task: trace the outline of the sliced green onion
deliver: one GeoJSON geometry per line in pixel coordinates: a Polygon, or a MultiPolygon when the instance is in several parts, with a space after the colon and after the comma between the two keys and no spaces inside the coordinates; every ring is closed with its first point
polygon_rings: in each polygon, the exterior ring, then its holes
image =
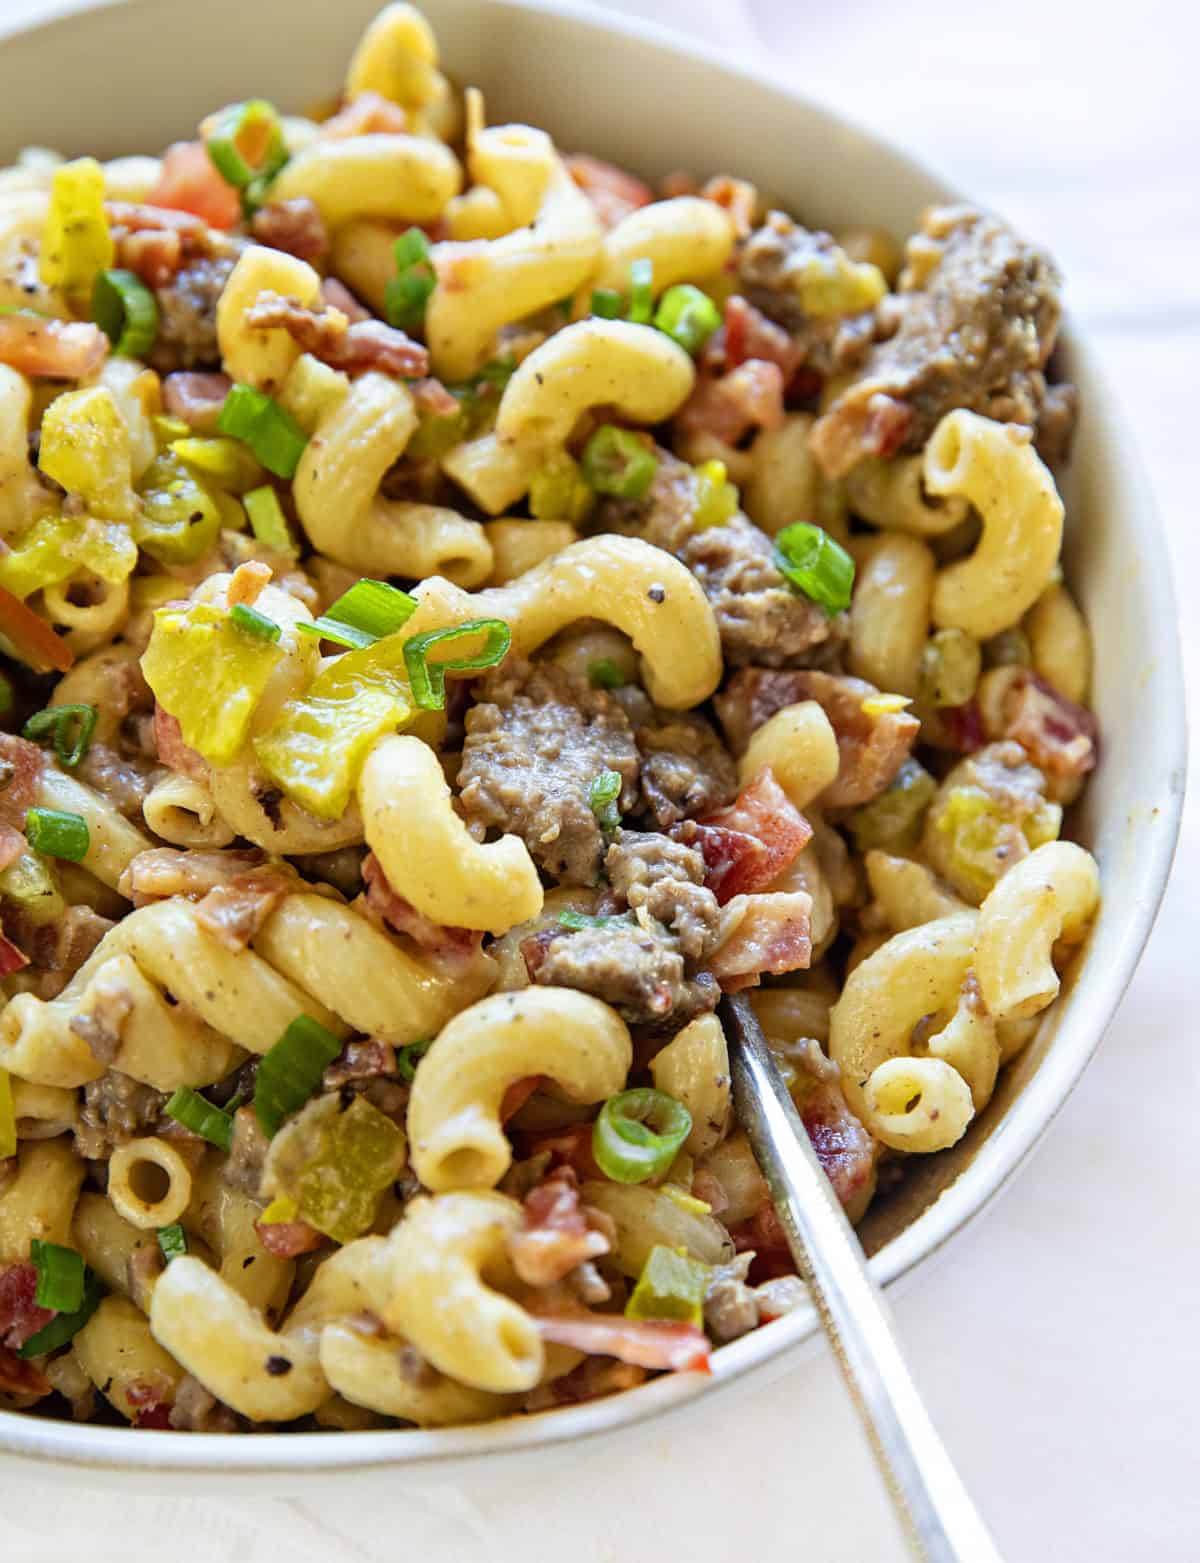
{"type": "Polygon", "coordinates": [[[238,384],[231,388],[222,407],[217,424],[219,432],[243,440],[251,449],[262,465],[277,476],[289,479],[293,477],[307,443],[307,436],[287,411],[270,397],[248,385],[238,384]]]}
{"type": "Polygon", "coordinates": [[[0,1069],[0,1160],[15,1156],[17,1149],[17,1139],[15,1105],[11,1085],[11,1078],[6,1070],[0,1069]]]}
{"type": "Polygon", "coordinates": [[[72,862],[81,862],[87,854],[90,844],[90,832],[86,820],[76,813],[35,807],[27,810],[24,834],[31,848],[48,856],[72,862]]]}
{"type": "Polygon", "coordinates": [[[177,1088],[164,1107],[166,1114],[219,1149],[228,1152],[232,1144],[233,1130],[233,1117],[211,1103],[192,1088],[184,1086],[177,1088]]]}
{"type": "Polygon", "coordinates": [[[71,704],[47,708],[32,715],[22,729],[22,736],[34,742],[52,734],[55,753],[61,764],[70,769],[76,767],[87,753],[97,721],[98,713],[95,707],[85,704],[71,704]]]}
{"type": "Polygon", "coordinates": [[[606,319],[617,319],[621,316],[623,300],[621,293],[615,289],[603,288],[592,291],[590,307],[592,315],[606,319]]]}
{"type": "Polygon", "coordinates": [[[793,589],[813,600],[830,617],[850,606],[855,575],[854,560],[840,544],[825,531],[811,523],[797,522],[783,529],[775,538],[774,564],[793,589]]]}
{"type": "Polygon", "coordinates": [[[646,494],[654,480],[658,465],[657,458],[641,436],[612,424],[605,424],[592,434],[582,452],[582,470],[588,482],[596,492],[626,499],[639,499],[646,494]]]}
{"type": "Polygon", "coordinates": [[[587,669],[589,681],[593,688],[612,689],[624,687],[627,681],[618,664],[612,658],[602,658],[589,663],[587,669]]]}
{"type": "Polygon", "coordinates": [[[670,288],[663,294],[653,320],[654,326],[670,337],[687,352],[693,356],[701,350],[721,324],[721,315],[713,301],[698,288],[690,284],[680,284],[670,288]]]}
{"type": "Polygon", "coordinates": [[[180,1222],[158,1229],[157,1236],[158,1244],[163,1257],[168,1263],[173,1259],[187,1254],[188,1250],[186,1235],[180,1222]]]}
{"type": "Polygon", "coordinates": [[[547,456],[534,473],[529,485],[528,500],[530,514],[536,519],[565,520],[577,525],[586,519],[595,503],[595,494],[583,475],[577,462],[563,449],[547,456]]]}
{"type": "Polygon", "coordinates": [[[256,539],[271,551],[292,556],[296,556],[297,550],[277,493],[269,484],[251,490],[243,495],[242,502],[249,517],[252,531],[256,539]]]}
{"type": "Polygon", "coordinates": [[[37,1274],[35,1298],[37,1306],[59,1312],[70,1313],[80,1309],[84,1299],[84,1262],[80,1254],[73,1249],[34,1238],[30,1244],[30,1257],[37,1274]]]}
{"type": "Polygon", "coordinates": [[[410,1083],[414,1079],[417,1065],[420,1060],[428,1051],[432,1045],[433,1039],[426,1039],[409,1044],[396,1051],[396,1068],[402,1079],[410,1083]]]}
{"type": "Polygon", "coordinates": [[[557,921],[560,926],[570,931],[581,931],[586,929],[605,928],[625,920],[623,916],[598,916],[582,913],[574,909],[566,908],[557,915],[557,921]]]}
{"type": "Polygon", "coordinates": [[[342,1043],[322,1025],[307,1015],[301,1015],[291,1022],[281,1037],[261,1059],[256,1078],[254,1106],[259,1124],[268,1137],[273,1137],[288,1116],[300,1109],[316,1092],[325,1069],[341,1053],[342,1043]]]}
{"type": "Polygon", "coordinates": [[[109,269],[98,273],[94,282],[91,301],[91,317],[112,343],[115,355],[140,358],[150,349],[156,337],[158,326],[158,309],[154,295],[132,271],[121,269],[109,269]]]}
{"type": "Polygon", "coordinates": [[[920,836],[924,816],[937,791],[937,784],[932,775],[915,759],[906,757],[889,787],[875,798],[850,813],[847,820],[858,850],[863,853],[873,848],[894,852],[904,852],[914,847],[920,836]]]}
{"type": "Polygon", "coordinates": [[[592,1146],[594,1159],[608,1178],[623,1183],[642,1183],[667,1171],[692,1128],[691,1115],[684,1105],[666,1093],[652,1088],[638,1088],[620,1093],[605,1102],[594,1124],[592,1146]]]}
{"type": "Polygon", "coordinates": [[[445,705],[445,675],[452,671],[477,671],[494,667],[501,662],[511,645],[512,633],[508,623],[498,619],[479,619],[457,626],[428,632],[411,638],[404,644],[403,653],[415,702],[420,709],[441,710],[445,705]],[[428,663],[428,652],[436,645],[470,637],[481,632],[487,636],[480,652],[466,658],[428,663]]]}
{"type": "Polygon", "coordinates": [[[398,275],[386,283],[384,295],[384,311],[389,324],[401,330],[421,325],[428,301],[436,285],[436,274],[431,263],[428,237],[419,228],[410,228],[394,242],[394,251],[398,275]]]}
{"type": "Polygon", "coordinates": [[[274,643],[280,639],[281,632],[279,624],[252,607],[238,602],[230,610],[230,620],[242,631],[258,639],[274,643]]]}
{"type": "Polygon", "coordinates": [[[703,1327],[703,1304],[710,1274],[708,1266],[690,1257],[683,1249],[677,1250],[657,1243],[651,1250],[624,1310],[626,1318],[676,1320],[703,1327]]]}
{"type": "Polygon", "coordinates": [[[630,268],[631,292],[631,300],[627,318],[631,323],[650,324],[654,310],[653,287],[653,264],[651,259],[643,257],[633,261],[630,268]]]}
{"type": "Polygon", "coordinates": [[[351,649],[362,649],[400,630],[409,620],[418,606],[416,599],[406,592],[379,580],[363,578],[345,592],[313,623],[297,624],[298,631],[335,642],[351,649]]]}
{"type": "Polygon", "coordinates": [[[589,784],[588,795],[589,805],[603,833],[608,837],[620,827],[621,817],[617,801],[623,786],[623,779],[619,772],[612,770],[603,770],[589,784]]]}
{"type": "Polygon", "coordinates": [[[34,1358],[51,1352],[68,1343],[89,1320],[98,1306],[103,1294],[99,1279],[90,1268],[85,1268],[82,1299],[78,1308],[69,1312],[61,1311],[18,1349],[18,1355],[24,1359],[34,1358]]]}
{"type": "Polygon", "coordinates": [[[205,143],[210,160],[226,182],[238,189],[248,191],[258,203],[265,192],[265,184],[288,162],[288,153],[278,113],[272,104],[264,100],[251,100],[227,106],[203,126],[205,143]]]}

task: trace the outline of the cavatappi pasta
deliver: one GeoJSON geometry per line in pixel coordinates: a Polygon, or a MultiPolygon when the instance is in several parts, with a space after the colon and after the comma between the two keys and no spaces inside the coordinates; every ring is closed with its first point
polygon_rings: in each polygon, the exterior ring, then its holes
{"type": "Polygon", "coordinates": [[[762,1177],[734,1117],[720,995],[746,988],[837,1194],[855,1222],[912,1156],[939,1152],[968,1132],[1057,994],[1100,902],[1098,866],[1062,825],[1097,758],[1088,627],[1058,566],[1065,516],[1054,471],[1066,457],[1075,393],[1048,375],[1060,308],[1054,263],[995,218],[966,207],[926,211],[904,257],[883,233],[825,234],[765,205],[744,180],[674,175],[658,189],[527,124],[488,125],[482,95],[446,78],[426,19],[393,3],[363,35],[333,113],[287,118],[261,99],[224,106],[162,154],[107,163],[31,152],[0,184],[0,1408],[174,1430],[449,1425],[570,1404],[707,1362],[712,1349],[772,1319],[801,1296],[762,1177]]]}

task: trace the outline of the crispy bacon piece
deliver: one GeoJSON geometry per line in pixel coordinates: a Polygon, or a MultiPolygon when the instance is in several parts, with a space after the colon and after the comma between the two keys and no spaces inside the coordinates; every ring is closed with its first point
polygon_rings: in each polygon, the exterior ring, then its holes
{"type": "Polygon", "coordinates": [[[259,849],[196,849],[152,848],[135,855],[121,876],[119,890],[130,899],[148,900],[182,894],[194,899],[202,898],[215,888],[231,884],[264,864],[266,855],[259,849]]]}
{"type": "Polygon", "coordinates": [[[336,113],[322,123],[319,134],[320,139],[344,139],[364,134],[379,133],[402,134],[409,130],[408,115],[402,107],[379,93],[367,91],[358,94],[336,113]]]}
{"type": "Polygon", "coordinates": [[[164,411],[183,420],[193,431],[203,434],[215,433],[221,409],[232,385],[231,379],[222,373],[203,371],[178,371],[165,376],[162,387],[164,411]]]}
{"type": "Polygon", "coordinates": [[[937,709],[933,716],[922,729],[922,742],[931,742],[935,747],[948,748],[967,755],[983,747],[987,741],[980,706],[974,697],[963,705],[937,709]]]}
{"type": "Polygon", "coordinates": [[[605,1175],[596,1162],[592,1152],[593,1126],[590,1121],[551,1132],[527,1136],[528,1153],[531,1157],[545,1152],[551,1156],[553,1168],[569,1167],[581,1181],[603,1179],[605,1175]]]}
{"type": "Polygon", "coordinates": [[[53,1311],[38,1306],[35,1301],[37,1274],[35,1267],[29,1263],[19,1263],[0,1269],[0,1345],[16,1351],[48,1324],[53,1316],[53,1311]]]}
{"type": "Polygon", "coordinates": [[[275,1257],[286,1259],[294,1258],[317,1249],[324,1243],[323,1235],[302,1219],[288,1222],[254,1222],[254,1229],[262,1246],[275,1257]]]}
{"type": "Polygon", "coordinates": [[[134,1380],[125,1390],[125,1400],[133,1414],[132,1420],[135,1427],[161,1430],[170,1428],[169,1416],[172,1404],[170,1384],[162,1379],[134,1380]]]}
{"type": "Polygon", "coordinates": [[[763,973],[775,975],[809,967],[812,950],[810,932],[811,896],[803,891],[758,894],[738,897],[725,910],[731,926],[707,961],[708,969],[727,993],[758,985],[763,973]]]}
{"type": "Polygon", "coordinates": [[[202,218],[187,210],[174,210],[160,204],[107,201],[105,207],[111,226],[133,232],[174,231],[195,244],[207,239],[208,225],[202,218]]]}
{"type": "Polygon", "coordinates": [[[786,415],[784,404],[785,376],[778,363],[758,358],[748,358],[718,378],[701,373],[688,400],[676,416],[676,427],[686,433],[709,433],[726,444],[735,445],[753,428],[776,429],[782,426],[786,415]]]}
{"type": "Polygon", "coordinates": [[[290,870],[272,865],[265,865],[212,888],[197,905],[197,921],[226,948],[235,953],[245,949],[283,898],[297,888],[297,880],[290,870]]]}
{"type": "Polygon", "coordinates": [[[250,561],[240,564],[233,573],[227,591],[227,599],[231,607],[236,604],[253,605],[265,587],[269,584],[272,574],[271,567],[260,561],[250,561]]]}
{"type": "Polygon", "coordinates": [[[635,210],[652,202],[655,197],[650,187],[634,176],[607,162],[586,154],[574,154],[563,159],[574,183],[589,197],[603,225],[607,228],[613,227],[635,210]]]}
{"type": "Polygon", "coordinates": [[[179,721],[156,703],[153,727],[156,751],[160,763],[178,773],[201,781],[208,776],[208,764],[199,753],[183,742],[179,721]]]}
{"type": "Polygon", "coordinates": [[[790,382],[799,366],[802,355],[801,350],[784,329],[769,318],[739,294],[734,294],[727,301],[724,316],[724,356],[726,368],[732,369],[751,359],[777,364],[782,373],[785,385],[790,382]]]}
{"type": "Polygon", "coordinates": [[[0,1345],[0,1395],[13,1396],[24,1405],[29,1405],[49,1394],[52,1386],[33,1360],[22,1359],[17,1352],[0,1345]]]}
{"type": "Polygon", "coordinates": [[[1014,676],[1005,693],[1003,708],[1004,727],[1000,736],[1015,740],[1023,747],[1033,763],[1049,777],[1072,780],[1078,779],[1094,768],[1097,760],[1098,725],[1091,712],[1069,699],[1046,680],[1028,669],[1021,669],[1014,676]]]}
{"type": "Polygon", "coordinates": [[[0,316],[0,362],[28,376],[61,379],[80,379],[94,372],[104,362],[109,350],[108,339],[98,326],[87,322],[66,322],[30,314],[18,314],[0,316]]]}
{"type": "Polygon", "coordinates": [[[266,204],[255,213],[251,225],[252,234],[259,243],[283,251],[308,262],[316,261],[326,254],[329,244],[328,233],[316,204],[308,197],[298,197],[289,200],[266,204]]]}
{"type": "Polygon", "coordinates": [[[570,1166],[565,1165],[558,1168],[526,1195],[523,1204],[523,1226],[509,1241],[509,1253],[518,1277],[528,1285],[540,1287],[559,1282],[578,1265],[607,1253],[610,1246],[607,1236],[589,1225],[586,1211],[580,1201],[578,1178],[570,1166]]]}
{"type": "Polygon", "coordinates": [[[756,187],[748,182],[725,175],[719,175],[709,179],[699,191],[701,196],[719,206],[729,214],[737,238],[745,238],[751,231],[758,199],[756,187]]]}
{"type": "Polygon", "coordinates": [[[913,421],[913,412],[909,405],[878,391],[863,403],[843,398],[832,411],[821,417],[815,425],[810,436],[810,448],[828,479],[843,476],[864,457],[871,456],[885,459],[895,454],[905,442],[913,421]]]}
{"type": "Polygon", "coordinates": [[[738,894],[750,894],[765,888],[795,859],[813,835],[811,826],[791,803],[768,767],[759,772],[730,805],[696,822],[684,821],[670,832],[674,838],[699,849],[706,862],[706,885],[724,906],[738,894]]]}
{"type": "Polygon", "coordinates": [[[302,349],[336,369],[351,373],[373,370],[406,378],[419,378],[428,374],[429,360],[426,347],[412,341],[405,333],[374,318],[349,324],[341,313],[325,305],[318,309],[308,308],[295,299],[268,290],[261,293],[246,316],[246,324],[253,329],[284,328],[302,349]]]}
{"type": "Polygon", "coordinates": [[[29,958],[0,931],[0,978],[5,978],[24,968],[30,964],[29,958]]]}
{"type": "Polygon", "coordinates": [[[232,229],[241,219],[241,204],[237,191],[223,180],[214,167],[202,141],[196,140],[171,144],[165,153],[159,182],[147,193],[146,205],[190,213],[202,219],[209,227],[224,230],[232,229]]]}
{"type": "Polygon", "coordinates": [[[21,831],[6,823],[0,821],[0,873],[17,860],[27,848],[25,838],[21,831]]]}
{"type": "Polygon", "coordinates": [[[182,237],[178,230],[167,228],[134,231],[115,235],[116,260],[119,267],[132,271],[151,289],[163,288],[172,281],[182,265],[184,247],[182,237]]]}
{"type": "Polygon", "coordinates": [[[44,753],[36,744],[12,734],[0,733],[0,821],[18,832],[23,828],[28,809],[36,804],[40,779],[46,763],[44,753]]]}
{"type": "Polygon", "coordinates": [[[375,854],[369,853],[362,863],[362,874],[365,890],[363,901],[368,915],[394,932],[409,937],[422,948],[436,954],[439,959],[452,964],[458,961],[470,965],[482,945],[482,932],[439,925],[423,915],[408,901],[393,890],[375,854]]]}
{"type": "Polygon", "coordinates": [[[702,1330],[685,1322],[629,1319],[594,1314],[586,1317],[535,1316],[539,1331],[545,1341],[572,1347],[590,1354],[612,1356],[623,1362],[655,1370],[710,1372],[710,1343],[702,1330]]]}
{"type": "Polygon", "coordinates": [[[878,1145],[846,1103],[840,1087],[830,1082],[819,1082],[810,1088],[800,1103],[800,1113],[813,1148],[836,1194],[853,1222],[861,1218],[874,1191],[878,1145]]]}
{"type": "Polygon", "coordinates": [[[363,306],[347,286],[335,277],[325,277],[321,284],[321,295],[326,305],[342,311],[352,323],[374,319],[369,310],[363,306]]]}

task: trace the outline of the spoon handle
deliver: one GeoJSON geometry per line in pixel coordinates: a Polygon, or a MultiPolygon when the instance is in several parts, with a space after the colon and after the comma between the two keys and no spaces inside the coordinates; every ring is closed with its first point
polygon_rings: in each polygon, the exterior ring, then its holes
{"type": "Polygon", "coordinates": [[[729,1044],[737,1114],[765,1176],[793,1256],[808,1287],[863,1422],[913,1556],[925,1563],[1000,1563],[1000,1557],[925,1408],[903,1358],[884,1296],[871,1276],[861,1246],[821,1168],[800,1117],[766,1043],[748,1000],[732,995],[721,1002],[729,1044]]]}

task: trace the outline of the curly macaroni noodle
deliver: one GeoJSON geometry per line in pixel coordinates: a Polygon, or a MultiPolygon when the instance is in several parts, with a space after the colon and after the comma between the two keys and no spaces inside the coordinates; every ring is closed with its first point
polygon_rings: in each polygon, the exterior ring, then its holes
{"type": "Polygon", "coordinates": [[[980,907],[977,967],[983,996],[991,1013],[1001,1020],[1026,1020],[1053,1002],[1061,984],[1051,958],[1056,942],[1079,943],[1091,921],[1099,901],[1099,871],[1091,855],[1074,843],[1061,841],[1044,844],[1013,867],[1000,881],[980,907]]]}
{"type": "Polygon", "coordinates": [[[650,259],[654,289],[660,292],[677,283],[713,276],[722,270],[733,252],[734,228],[728,213],[714,202],[694,196],[683,196],[643,206],[622,220],[606,234],[595,285],[627,293],[631,285],[631,267],[637,259],[650,259]]]}

